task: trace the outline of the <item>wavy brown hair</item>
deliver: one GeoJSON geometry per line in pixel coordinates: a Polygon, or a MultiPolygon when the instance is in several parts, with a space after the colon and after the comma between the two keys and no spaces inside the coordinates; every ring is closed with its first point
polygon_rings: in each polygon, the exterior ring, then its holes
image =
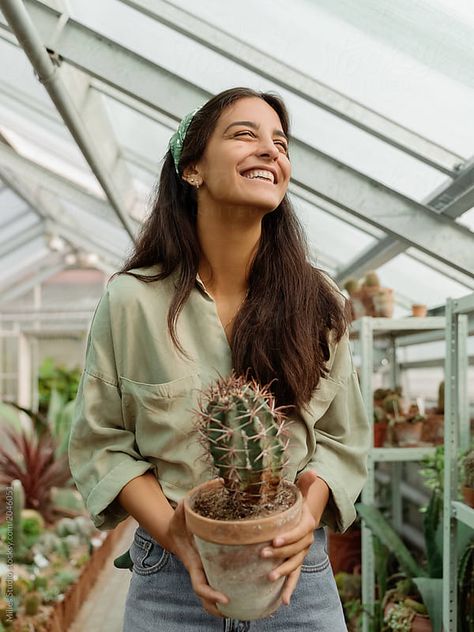
{"type": "MultiPolygon", "coordinates": [[[[310,264],[305,234],[286,194],[278,208],[263,217],[260,241],[250,269],[247,295],[234,320],[231,342],[233,367],[237,373],[254,378],[263,385],[273,381],[271,387],[278,404],[299,407],[308,403],[322,376],[327,376],[326,362],[329,358],[329,333],[339,342],[349,324],[348,306],[345,297],[336,290],[323,271],[310,264]]],[[[214,96],[195,115],[186,134],[177,174],[171,152],[166,152],[159,181],[154,193],[151,213],[144,223],[133,252],[119,273],[127,273],[136,268],[160,265],[160,272],[153,276],[132,275],[145,282],[159,281],[176,272],[176,291],[170,306],[167,320],[170,336],[179,352],[187,355],[176,336],[176,324],[179,314],[195,285],[201,252],[196,229],[197,201],[195,188],[180,179],[184,168],[199,161],[222,112],[239,99],[251,97],[261,98],[277,112],[287,137],[289,133],[289,116],[283,101],[277,96],[244,88],[233,88],[214,96]]]]}

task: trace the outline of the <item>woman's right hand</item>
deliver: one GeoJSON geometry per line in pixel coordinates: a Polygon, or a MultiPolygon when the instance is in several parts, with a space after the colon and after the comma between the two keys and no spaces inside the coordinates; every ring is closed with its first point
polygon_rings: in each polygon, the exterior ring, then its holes
{"type": "Polygon", "coordinates": [[[225,616],[216,608],[216,602],[224,604],[228,603],[228,599],[224,594],[217,591],[210,587],[207,581],[199,554],[194,544],[192,534],[188,531],[185,520],[184,503],[182,500],[178,503],[168,527],[168,533],[166,534],[167,548],[175,555],[179,558],[189,573],[193,589],[196,594],[200,599],[204,608],[209,614],[220,617],[225,616]]]}

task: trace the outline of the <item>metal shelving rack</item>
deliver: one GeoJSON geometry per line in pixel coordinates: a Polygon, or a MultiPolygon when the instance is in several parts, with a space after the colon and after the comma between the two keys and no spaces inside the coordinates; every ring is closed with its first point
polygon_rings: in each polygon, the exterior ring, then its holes
{"type": "MultiPolygon", "coordinates": [[[[446,317],[407,318],[397,319],[363,317],[351,323],[351,334],[359,339],[361,360],[360,375],[361,391],[369,419],[373,420],[373,394],[372,379],[374,371],[374,338],[388,338],[388,351],[390,363],[390,386],[395,387],[399,381],[399,369],[396,358],[397,339],[403,337],[405,343],[413,336],[413,344],[428,341],[435,331],[442,340],[446,326],[446,317]]],[[[362,492],[362,501],[366,504],[375,504],[375,463],[380,462],[392,462],[391,486],[392,490],[392,521],[396,529],[400,530],[402,523],[402,502],[400,491],[402,463],[409,461],[420,461],[424,456],[435,452],[433,447],[401,448],[370,448],[368,460],[368,480],[362,492]]],[[[363,631],[368,632],[371,612],[375,599],[375,564],[371,531],[362,523],[362,601],[369,608],[363,618],[363,631]]],[[[370,425],[372,435],[370,445],[373,446],[373,424],[370,425]]]]}
{"type": "Polygon", "coordinates": [[[443,545],[443,627],[445,632],[457,632],[457,584],[458,562],[456,552],[457,525],[461,522],[474,529],[474,509],[456,500],[458,484],[458,457],[459,449],[464,450],[468,448],[470,443],[470,426],[467,381],[468,364],[467,355],[468,322],[467,315],[474,312],[474,293],[459,299],[448,299],[446,307],[446,347],[445,376],[446,380],[445,397],[445,459],[443,545]]]}

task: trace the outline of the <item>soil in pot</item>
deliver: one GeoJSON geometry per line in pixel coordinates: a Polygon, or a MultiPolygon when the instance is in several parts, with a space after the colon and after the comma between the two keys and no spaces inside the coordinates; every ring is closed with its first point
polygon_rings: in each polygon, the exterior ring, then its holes
{"type": "Polygon", "coordinates": [[[217,604],[218,608],[225,617],[249,621],[267,617],[280,606],[282,589],[286,578],[282,577],[273,582],[268,579],[268,574],[281,563],[275,559],[265,559],[260,556],[261,550],[277,536],[294,528],[300,520],[302,505],[301,493],[295,485],[287,481],[283,481],[282,508],[272,513],[269,507],[263,508],[263,515],[238,519],[223,520],[201,515],[197,510],[204,497],[204,511],[209,514],[210,506],[214,510],[216,506],[209,502],[209,495],[214,491],[218,499],[223,497],[221,480],[213,480],[194,488],[185,499],[186,524],[193,535],[209,584],[215,589],[227,595],[229,599],[229,604],[217,604]]]}

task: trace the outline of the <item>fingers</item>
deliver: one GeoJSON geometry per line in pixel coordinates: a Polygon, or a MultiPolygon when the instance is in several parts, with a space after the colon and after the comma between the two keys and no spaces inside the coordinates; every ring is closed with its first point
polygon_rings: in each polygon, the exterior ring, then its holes
{"type": "Polygon", "coordinates": [[[282,564],[275,569],[274,569],[269,573],[268,578],[270,581],[274,581],[283,576],[288,576],[302,565],[308,549],[304,549],[304,550],[295,555],[288,559],[282,564]]]}
{"type": "Polygon", "coordinates": [[[268,558],[285,559],[289,558],[303,551],[308,551],[314,540],[314,536],[312,532],[306,534],[303,538],[294,543],[289,544],[285,546],[275,547],[265,547],[261,552],[261,557],[268,559],[268,558]]]}
{"type": "Polygon", "coordinates": [[[297,526],[293,529],[280,535],[273,539],[273,547],[280,547],[283,545],[294,543],[304,538],[310,532],[312,536],[316,526],[316,521],[307,508],[304,505],[301,519],[297,526]]]}
{"type": "Polygon", "coordinates": [[[282,601],[285,606],[290,604],[291,597],[296,587],[301,571],[301,566],[299,566],[289,574],[285,583],[282,594],[282,601]]]}

